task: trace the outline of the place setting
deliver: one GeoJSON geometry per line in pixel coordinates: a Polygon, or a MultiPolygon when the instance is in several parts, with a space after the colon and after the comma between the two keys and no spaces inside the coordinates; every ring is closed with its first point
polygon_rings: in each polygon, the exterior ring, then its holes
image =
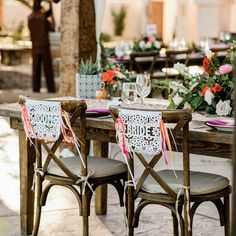
{"type": "Polygon", "coordinates": [[[211,118],[213,119],[208,119],[210,120],[205,121],[205,124],[209,127],[216,129],[219,131],[228,132],[234,132],[235,127],[235,123],[234,118],[211,118]]]}

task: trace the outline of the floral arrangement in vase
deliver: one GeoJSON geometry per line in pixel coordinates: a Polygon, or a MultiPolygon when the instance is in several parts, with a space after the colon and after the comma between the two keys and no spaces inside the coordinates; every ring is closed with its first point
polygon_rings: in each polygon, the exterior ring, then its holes
{"type": "Polygon", "coordinates": [[[236,57],[236,42],[233,42],[231,48],[227,51],[227,55],[223,63],[220,62],[216,54],[209,51],[206,54],[206,56],[203,61],[203,73],[191,74],[189,68],[184,65],[185,64],[178,63],[174,65],[174,68],[178,70],[183,79],[182,81],[167,81],[162,88],[164,87],[168,89],[170,102],[169,108],[190,108],[194,110],[204,111],[211,114],[215,114],[221,116],[228,116],[232,115],[233,111],[233,94],[234,80],[232,71],[232,67],[233,61],[236,57]]]}
{"type": "Polygon", "coordinates": [[[134,52],[147,51],[152,51],[156,50],[159,51],[161,49],[162,45],[162,41],[156,37],[154,36],[145,36],[140,39],[135,41],[134,42],[133,50],[134,52]]]}
{"type": "Polygon", "coordinates": [[[102,78],[101,85],[102,83],[102,88],[108,91],[109,92],[110,96],[119,97],[121,92],[122,86],[122,85],[124,82],[128,82],[132,80],[132,77],[130,73],[122,64],[116,64],[112,65],[106,65],[102,70],[102,78]]]}

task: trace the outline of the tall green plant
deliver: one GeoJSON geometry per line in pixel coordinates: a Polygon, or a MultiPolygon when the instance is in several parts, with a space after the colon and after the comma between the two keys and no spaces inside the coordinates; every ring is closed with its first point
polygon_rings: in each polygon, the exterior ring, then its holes
{"type": "Polygon", "coordinates": [[[125,26],[125,18],[127,14],[126,10],[124,6],[122,6],[118,12],[117,12],[112,9],[112,13],[114,25],[114,31],[115,35],[120,36],[121,36],[124,30],[125,26]]]}

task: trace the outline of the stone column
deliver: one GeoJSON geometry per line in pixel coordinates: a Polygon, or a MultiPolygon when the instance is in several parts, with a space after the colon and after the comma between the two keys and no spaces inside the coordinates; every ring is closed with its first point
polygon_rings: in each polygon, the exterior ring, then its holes
{"type": "Polygon", "coordinates": [[[95,62],[96,58],[96,49],[97,51],[95,28],[95,13],[94,0],[68,0],[64,1],[61,1],[61,58],[60,81],[60,95],[65,96],[75,96],[75,79],[76,67],[80,64],[81,59],[85,60],[91,57],[95,62]]]}

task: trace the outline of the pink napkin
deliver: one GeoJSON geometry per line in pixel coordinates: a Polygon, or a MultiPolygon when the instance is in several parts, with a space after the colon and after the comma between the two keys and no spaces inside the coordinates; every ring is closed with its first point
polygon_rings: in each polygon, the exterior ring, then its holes
{"type": "Polygon", "coordinates": [[[220,126],[233,126],[235,125],[234,122],[229,120],[230,121],[225,120],[215,119],[211,119],[206,122],[210,125],[217,126],[215,125],[220,126]]]}
{"type": "Polygon", "coordinates": [[[96,116],[106,116],[110,114],[110,110],[108,109],[99,109],[94,108],[92,109],[88,109],[87,108],[86,113],[89,117],[89,115],[96,116]]]}

